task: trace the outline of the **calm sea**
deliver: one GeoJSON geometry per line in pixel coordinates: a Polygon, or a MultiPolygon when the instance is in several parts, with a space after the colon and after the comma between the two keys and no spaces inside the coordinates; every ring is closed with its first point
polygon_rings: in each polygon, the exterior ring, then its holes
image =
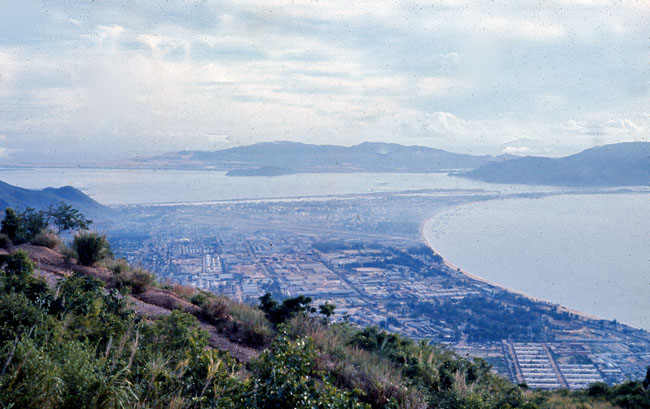
{"type": "Polygon", "coordinates": [[[444,211],[427,222],[424,233],[430,244],[452,263],[464,270],[498,284],[590,314],[650,330],[650,194],[610,194],[606,195],[567,195],[536,199],[515,199],[473,203],[444,211]]]}
{"type": "Polygon", "coordinates": [[[0,180],[21,187],[33,189],[71,185],[80,189],[101,203],[108,205],[154,203],[199,202],[227,200],[322,196],[429,189],[480,189],[489,191],[512,192],[548,190],[552,188],[496,185],[472,181],[439,173],[424,174],[396,173],[301,174],[270,177],[230,177],[218,171],[85,169],[39,168],[35,169],[0,169],[0,180]]]}

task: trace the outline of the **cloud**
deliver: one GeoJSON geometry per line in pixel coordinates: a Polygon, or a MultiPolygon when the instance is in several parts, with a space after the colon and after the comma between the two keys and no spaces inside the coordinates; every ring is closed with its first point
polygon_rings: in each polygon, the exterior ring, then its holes
{"type": "Polygon", "coordinates": [[[460,151],[500,153],[506,149],[533,152],[593,143],[592,135],[611,135],[612,139],[641,138],[650,127],[647,117],[637,113],[648,101],[647,39],[650,34],[650,9],[629,2],[589,5],[578,2],[553,2],[541,9],[536,1],[523,1],[515,8],[505,1],[381,1],[370,6],[364,0],[343,3],[296,0],[203,2],[198,0],[170,0],[141,4],[112,2],[74,7],[64,3],[50,4],[46,13],[35,4],[39,25],[0,38],[0,128],[8,148],[41,147],[43,158],[56,146],[70,155],[88,145],[87,155],[124,156],[133,151],[192,149],[283,139],[307,142],[353,144],[367,139],[422,144],[460,151]],[[519,137],[540,141],[540,147],[507,143],[519,137]]]}
{"type": "Polygon", "coordinates": [[[587,135],[591,136],[596,135],[635,135],[643,133],[647,130],[647,128],[639,125],[628,119],[620,118],[610,118],[612,119],[600,120],[587,120],[583,121],[569,120],[564,125],[567,130],[573,131],[579,134],[587,135]]]}
{"type": "Polygon", "coordinates": [[[115,38],[119,36],[126,31],[125,30],[124,27],[114,24],[110,26],[98,26],[98,34],[100,39],[111,38],[115,38]]]}
{"type": "Polygon", "coordinates": [[[528,147],[524,147],[506,146],[503,150],[503,152],[508,154],[520,156],[523,156],[531,154],[532,150],[528,147]]]}

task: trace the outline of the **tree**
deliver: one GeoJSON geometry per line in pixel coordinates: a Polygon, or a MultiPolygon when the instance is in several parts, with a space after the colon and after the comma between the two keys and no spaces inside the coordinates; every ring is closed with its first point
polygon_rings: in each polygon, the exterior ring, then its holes
{"type": "Polygon", "coordinates": [[[280,304],[272,298],[271,294],[267,292],[259,298],[260,300],[260,309],[265,312],[266,316],[273,324],[277,325],[286,321],[301,312],[316,312],[310,307],[312,300],[310,297],[306,297],[302,295],[286,299],[280,304]]]}
{"type": "Polygon", "coordinates": [[[5,208],[5,217],[1,223],[1,227],[0,232],[6,234],[14,242],[16,238],[21,226],[21,220],[14,210],[10,208],[5,208]]]}
{"type": "Polygon", "coordinates": [[[34,208],[28,207],[20,214],[23,237],[19,237],[19,241],[23,243],[28,243],[42,231],[46,229],[49,226],[47,213],[42,210],[38,211],[34,208]]]}
{"type": "Polygon", "coordinates": [[[68,230],[88,230],[93,221],[87,218],[80,212],[76,209],[62,201],[55,208],[52,204],[47,211],[48,221],[53,225],[57,227],[59,233],[68,230]]]}
{"type": "Polygon", "coordinates": [[[319,305],[319,313],[323,315],[329,320],[330,317],[334,315],[334,313],[336,306],[334,303],[326,302],[323,304],[319,305]]]}
{"type": "Polygon", "coordinates": [[[277,310],[278,302],[273,299],[272,295],[268,292],[266,292],[263,296],[259,297],[260,302],[260,306],[259,306],[261,310],[268,314],[271,314],[276,308],[277,310]]]}
{"type": "Polygon", "coordinates": [[[29,207],[21,212],[17,212],[10,208],[5,208],[5,217],[1,224],[2,226],[0,232],[6,234],[14,244],[19,244],[31,242],[35,238],[41,233],[47,230],[50,225],[56,226],[59,233],[68,230],[87,230],[92,221],[86,218],[80,212],[64,202],[60,202],[56,207],[52,205],[45,211],[39,210],[29,207]]]}
{"type": "Polygon", "coordinates": [[[20,244],[28,242],[32,239],[48,226],[47,217],[44,211],[37,211],[33,208],[29,207],[22,212],[16,212],[10,208],[5,208],[5,215],[0,232],[5,234],[11,239],[14,244],[20,244]]]}

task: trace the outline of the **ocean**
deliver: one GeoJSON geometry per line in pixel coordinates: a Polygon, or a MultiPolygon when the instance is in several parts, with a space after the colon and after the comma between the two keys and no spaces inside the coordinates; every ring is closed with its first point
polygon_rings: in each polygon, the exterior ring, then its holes
{"type": "Polygon", "coordinates": [[[535,199],[513,199],[479,202],[455,207],[441,212],[426,223],[423,232],[430,244],[451,263],[463,270],[497,284],[589,314],[650,330],[650,194],[612,194],[564,195],[535,199]]]}

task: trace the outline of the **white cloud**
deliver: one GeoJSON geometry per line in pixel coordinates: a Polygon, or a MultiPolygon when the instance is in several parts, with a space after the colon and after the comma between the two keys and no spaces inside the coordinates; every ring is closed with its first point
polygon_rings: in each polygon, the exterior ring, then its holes
{"type": "Polygon", "coordinates": [[[99,37],[103,40],[103,39],[108,38],[115,38],[119,36],[123,33],[125,32],[125,31],[124,27],[117,25],[112,25],[110,26],[98,26],[99,37]]]}
{"type": "Polygon", "coordinates": [[[508,154],[520,156],[530,155],[533,152],[530,148],[522,146],[520,147],[512,146],[508,146],[503,149],[503,152],[508,154]]]}
{"type": "Polygon", "coordinates": [[[608,119],[582,120],[584,121],[569,120],[563,126],[568,130],[580,134],[593,136],[594,135],[637,135],[645,132],[647,128],[639,125],[628,119],[620,118],[612,118],[608,119]]]}

